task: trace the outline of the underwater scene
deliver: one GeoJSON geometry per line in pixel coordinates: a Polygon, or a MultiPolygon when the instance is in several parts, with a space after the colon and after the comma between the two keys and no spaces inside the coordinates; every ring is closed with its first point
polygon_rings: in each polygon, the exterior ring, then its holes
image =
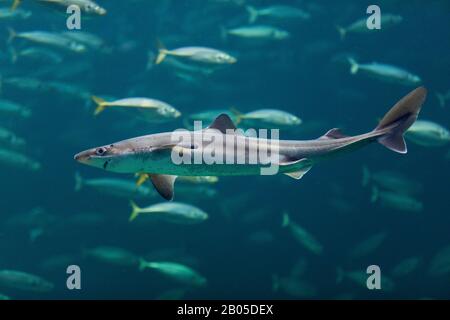
{"type": "Polygon", "coordinates": [[[344,0],[0,0],[0,299],[124,299],[167,300],[196,299],[450,299],[450,202],[447,184],[450,174],[450,1],[443,0],[418,1],[382,0],[374,2],[344,0]]]}

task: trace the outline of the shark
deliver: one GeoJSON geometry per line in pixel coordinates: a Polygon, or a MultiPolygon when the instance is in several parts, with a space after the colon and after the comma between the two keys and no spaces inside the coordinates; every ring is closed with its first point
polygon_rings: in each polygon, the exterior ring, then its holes
{"type": "Polygon", "coordinates": [[[319,138],[311,140],[277,140],[244,135],[237,128],[228,115],[222,114],[215,119],[210,126],[204,129],[185,132],[189,139],[180,139],[180,135],[174,135],[174,131],[137,137],[106,145],[89,149],[76,154],[73,159],[83,164],[116,173],[147,174],[160,195],[167,200],[173,200],[175,183],[177,176],[243,176],[260,175],[263,168],[276,165],[277,172],[299,180],[317,163],[340,154],[354,151],[374,142],[376,142],[393,151],[402,154],[408,153],[403,133],[415,122],[426,99],[427,91],[425,87],[418,87],[402,98],[387,112],[374,129],[366,133],[352,136],[346,135],[338,128],[331,129],[319,138]],[[191,160],[204,154],[206,150],[213,150],[214,158],[222,161],[206,162],[174,161],[174,155],[191,160]],[[223,161],[225,159],[237,159],[239,145],[245,160],[249,160],[256,153],[255,161],[223,161]],[[261,157],[257,152],[262,149],[266,149],[270,157],[261,157]],[[214,137],[205,140],[204,135],[214,137]]]}

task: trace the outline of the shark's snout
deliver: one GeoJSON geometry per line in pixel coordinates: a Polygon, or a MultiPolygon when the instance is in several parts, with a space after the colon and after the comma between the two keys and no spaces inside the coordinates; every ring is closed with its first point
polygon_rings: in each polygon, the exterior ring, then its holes
{"type": "Polygon", "coordinates": [[[79,153],[74,156],[74,160],[75,160],[81,163],[86,164],[87,164],[91,157],[91,152],[89,151],[84,151],[79,153]]]}

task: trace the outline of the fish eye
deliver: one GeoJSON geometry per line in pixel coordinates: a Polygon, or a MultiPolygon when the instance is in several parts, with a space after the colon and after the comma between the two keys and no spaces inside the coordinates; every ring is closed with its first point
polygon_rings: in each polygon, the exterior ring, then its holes
{"type": "Polygon", "coordinates": [[[97,154],[95,155],[102,156],[107,152],[107,149],[103,147],[99,147],[101,148],[97,148],[95,152],[97,154]]]}

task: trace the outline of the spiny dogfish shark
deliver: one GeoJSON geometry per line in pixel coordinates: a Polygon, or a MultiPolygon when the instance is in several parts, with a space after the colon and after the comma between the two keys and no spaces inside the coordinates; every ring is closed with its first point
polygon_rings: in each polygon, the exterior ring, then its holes
{"type": "Polygon", "coordinates": [[[407,153],[407,147],[403,136],[405,132],[416,120],[427,95],[427,90],[422,86],[411,92],[395,104],[372,131],[361,135],[351,136],[344,135],[339,129],[332,129],[323,136],[314,140],[276,140],[246,136],[239,132],[229,116],[221,113],[207,129],[192,131],[186,131],[194,143],[174,141],[174,132],[169,132],[142,136],[87,150],[75,155],[74,159],[83,164],[118,173],[148,173],[155,188],[165,199],[172,200],[174,196],[174,182],[178,176],[237,176],[260,175],[261,169],[271,165],[276,165],[279,173],[283,173],[296,179],[300,179],[318,162],[340,153],[353,151],[376,141],[392,151],[403,154],[407,153]],[[276,155],[268,162],[258,156],[255,162],[246,161],[242,164],[219,161],[211,163],[198,163],[188,162],[176,163],[173,159],[174,154],[191,159],[204,155],[205,150],[214,150],[215,159],[235,159],[237,146],[243,146],[245,160],[248,160],[262,148],[267,148],[268,153],[276,155]],[[215,135],[215,139],[206,140],[203,135],[215,135]],[[228,141],[235,141],[231,145],[228,141]]]}

